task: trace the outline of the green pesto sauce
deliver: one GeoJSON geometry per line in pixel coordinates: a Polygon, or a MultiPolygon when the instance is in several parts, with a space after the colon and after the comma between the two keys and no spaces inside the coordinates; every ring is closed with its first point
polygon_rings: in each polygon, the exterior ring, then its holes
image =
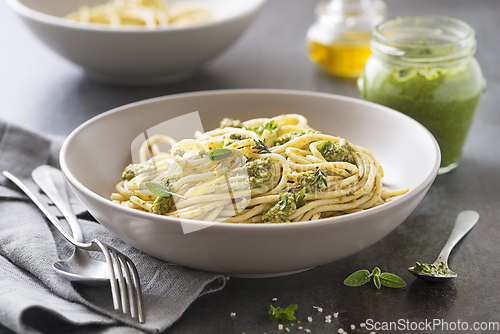
{"type": "Polygon", "coordinates": [[[418,68],[405,69],[388,67],[383,70],[373,71],[367,70],[370,64],[366,65],[365,70],[358,83],[363,99],[389,107],[404,113],[421,123],[434,135],[441,149],[441,167],[448,166],[459,161],[466,138],[473,121],[474,116],[484,88],[484,80],[480,69],[474,57],[462,68],[447,69],[435,68],[418,68]]]}
{"type": "MultiPolygon", "coordinates": [[[[153,213],[163,215],[167,213],[174,205],[175,207],[175,202],[173,197],[174,196],[170,195],[165,197],[157,197],[153,203],[151,211],[153,213]]],[[[169,191],[171,191],[171,184],[179,180],[181,178],[176,174],[171,174],[173,175],[168,175],[163,178],[160,183],[168,188],[169,191]]]]}
{"type": "Polygon", "coordinates": [[[326,161],[331,162],[346,162],[354,164],[355,160],[351,149],[349,143],[346,139],[342,138],[338,142],[334,143],[328,141],[321,143],[318,147],[318,151],[322,154],[326,161]]]}
{"type": "Polygon", "coordinates": [[[173,196],[170,196],[166,197],[157,197],[153,203],[153,205],[151,211],[153,213],[163,215],[167,213],[174,204],[173,196]]]}
{"type": "Polygon", "coordinates": [[[417,262],[413,268],[413,271],[424,273],[432,275],[455,275],[455,273],[448,269],[447,268],[444,262],[441,262],[437,264],[439,265],[431,264],[424,264],[417,262]]]}
{"type": "Polygon", "coordinates": [[[146,162],[145,163],[131,164],[125,167],[124,171],[123,171],[121,176],[122,180],[126,180],[129,181],[135,177],[140,174],[145,173],[153,169],[154,165],[150,163],[146,162]]]}
{"type": "Polygon", "coordinates": [[[304,134],[308,134],[321,133],[318,131],[310,129],[309,129],[305,131],[298,130],[296,131],[292,131],[282,135],[275,140],[274,142],[274,146],[277,146],[282,145],[290,141],[291,140],[304,135],[304,134]]]}
{"type": "Polygon", "coordinates": [[[308,193],[312,193],[321,192],[322,182],[313,182],[317,179],[313,172],[301,172],[297,177],[297,182],[301,187],[302,188],[306,190],[304,191],[308,193]]]}
{"type": "Polygon", "coordinates": [[[274,177],[274,164],[271,158],[267,157],[249,161],[245,166],[246,167],[250,185],[251,188],[254,189],[265,186],[271,183],[271,182],[274,177]]]}
{"type": "Polygon", "coordinates": [[[297,209],[294,195],[290,193],[286,193],[287,199],[286,206],[282,209],[280,208],[280,204],[279,202],[268,204],[265,208],[262,217],[262,221],[265,223],[283,223],[290,222],[288,216],[294,213],[297,209]]]}
{"type": "Polygon", "coordinates": [[[227,147],[235,143],[236,142],[247,139],[250,139],[251,137],[243,133],[232,133],[229,137],[229,138],[224,141],[224,147],[227,147]]]}

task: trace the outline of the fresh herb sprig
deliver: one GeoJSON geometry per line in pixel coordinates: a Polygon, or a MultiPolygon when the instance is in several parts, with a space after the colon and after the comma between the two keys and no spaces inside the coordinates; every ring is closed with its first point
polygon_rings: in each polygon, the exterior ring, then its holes
{"type": "Polygon", "coordinates": [[[256,145],[251,148],[254,149],[258,150],[258,153],[261,154],[265,154],[272,153],[269,149],[265,141],[266,140],[259,140],[254,139],[254,141],[256,145]]]}
{"type": "Polygon", "coordinates": [[[179,197],[183,199],[187,198],[183,196],[175,193],[171,191],[169,187],[160,183],[152,182],[150,181],[145,183],[147,189],[152,193],[158,197],[164,197],[175,196],[179,197]]]}
{"type": "Polygon", "coordinates": [[[326,141],[317,146],[318,151],[323,155],[323,156],[330,152],[334,149],[334,145],[333,142],[329,141],[326,141]]]}
{"type": "Polygon", "coordinates": [[[280,210],[284,210],[286,207],[288,203],[288,196],[284,193],[280,193],[279,196],[278,205],[279,203],[279,208],[280,210]]]}
{"type": "Polygon", "coordinates": [[[394,288],[400,288],[406,286],[406,282],[395,274],[385,272],[381,274],[381,270],[376,266],[371,273],[365,269],[356,271],[344,280],[344,284],[347,286],[355,287],[363,285],[369,282],[373,278],[374,285],[379,289],[383,286],[394,288]]]}
{"type": "Polygon", "coordinates": [[[325,170],[321,170],[318,166],[317,169],[313,174],[316,177],[315,180],[310,184],[313,185],[319,182],[324,184],[326,188],[328,186],[327,183],[326,177],[330,175],[331,175],[325,167],[325,170]]]}
{"type": "Polygon", "coordinates": [[[275,322],[283,322],[295,320],[294,312],[297,308],[297,304],[293,304],[284,309],[284,310],[280,307],[275,308],[274,306],[270,305],[269,309],[268,311],[270,315],[269,320],[275,322]]]}
{"type": "Polygon", "coordinates": [[[217,161],[221,161],[227,158],[232,155],[233,151],[233,150],[226,148],[216,148],[208,154],[208,158],[213,161],[215,162],[217,161]]]}
{"type": "Polygon", "coordinates": [[[280,127],[274,120],[272,120],[270,121],[255,127],[244,127],[245,130],[253,131],[259,135],[263,135],[261,134],[266,130],[268,130],[271,134],[275,132],[274,131],[280,127]]]}
{"type": "Polygon", "coordinates": [[[305,205],[306,203],[305,199],[304,201],[305,195],[305,188],[303,188],[297,193],[296,198],[296,205],[297,209],[305,205]]]}
{"type": "Polygon", "coordinates": [[[303,188],[299,185],[295,185],[285,189],[284,192],[290,192],[294,195],[295,199],[296,207],[297,209],[307,204],[305,200],[304,201],[305,195],[305,188],[303,188]]]}

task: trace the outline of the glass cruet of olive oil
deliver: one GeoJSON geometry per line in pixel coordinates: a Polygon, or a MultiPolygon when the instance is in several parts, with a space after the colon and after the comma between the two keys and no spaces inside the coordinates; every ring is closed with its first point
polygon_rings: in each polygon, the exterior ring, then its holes
{"type": "Polygon", "coordinates": [[[386,4],[380,0],[332,0],[318,3],[316,10],[317,20],[309,29],[307,35],[307,47],[310,60],[329,73],[341,77],[357,78],[361,73],[365,63],[371,53],[370,42],[373,27],[384,20],[386,13],[386,4]]]}

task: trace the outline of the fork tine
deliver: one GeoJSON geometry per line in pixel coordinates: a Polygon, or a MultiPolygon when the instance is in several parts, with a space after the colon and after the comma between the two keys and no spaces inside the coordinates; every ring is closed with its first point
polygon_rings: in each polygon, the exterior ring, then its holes
{"type": "Polygon", "coordinates": [[[116,251],[114,248],[108,246],[108,250],[109,250],[115,266],[115,272],[117,276],[118,280],[118,284],[121,302],[121,308],[123,313],[129,313],[129,304],[127,296],[127,286],[123,274],[123,268],[116,251]]]}
{"type": "Polygon", "coordinates": [[[115,274],[115,272],[112,258],[107,248],[98,240],[93,240],[99,247],[103,253],[104,256],[107,264],[108,264],[108,267],[110,275],[110,281],[113,303],[114,309],[116,310],[120,310],[120,305],[118,297],[119,297],[119,291],[115,274]]]}
{"type": "Polygon", "coordinates": [[[144,323],[145,321],[144,313],[142,305],[142,294],[139,276],[136,268],[133,262],[125,255],[113,247],[106,244],[96,239],[92,240],[97,244],[103,253],[110,269],[110,280],[114,306],[116,310],[120,310],[120,298],[121,300],[121,310],[125,313],[129,313],[129,309],[132,318],[137,318],[140,323],[144,323]]]}
{"type": "Polygon", "coordinates": [[[127,262],[128,262],[126,257],[122,254],[118,252],[116,252],[117,257],[120,262],[120,266],[124,276],[126,284],[128,296],[130,310],[130,314],[132,318],[137,318],[137,313],[136,302],[134,299],[134,287],[132,284],[131,276],[127,262]]]}
{"type": "Polygon", "coordinates": [[[138,319],[140,323],[144,323],[145,321],[144,312],[142,306],[143,301],[142,300],[142,293],[139,276],[136,268],[134,264],[130,259],[126,257],[127,261],[127,264],[130,269],[132,273],[132,277],[134,285],[134,290],[136,295],[135,301],[136,299],[137,305],[138,315],[138,319]]]}

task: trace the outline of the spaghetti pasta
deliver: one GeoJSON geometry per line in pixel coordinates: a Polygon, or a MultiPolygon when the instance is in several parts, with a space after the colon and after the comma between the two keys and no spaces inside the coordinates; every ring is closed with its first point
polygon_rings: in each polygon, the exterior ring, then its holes
{"type": "Polygon", "coordinates": [[[134,26],[146,26],[151,29],[167,26],[174,24],[179,25],[187,25],[196,24],[208,21],[212,18],[211,12],[202,6],[198,4],[190,2],[175,2],[169,5],[162,0],[112,0],[104,4],[93,6],[82,6],[76,11],[65,16],[65,18],[81,22],[105,24],[117,27],[130,25],[134,26]]]}
{"type": "Polygon", "coordinates": [[[154,135],[140,146],[140,162],[126,167],[110,200],[130,208],[179,218],[236,223],[274,223],[307,221],[347,214],[373,208],[407,192],[408,188],[395,191],[385,191],[382,186],[383,169],[369,150],[350,143],[343,138],[321,133],[309,127],[306,117],[295,114],[289,114],[268,118],[254,119],[242,122],[224,118],[219,128],[205,133],[195,133],[195,139],[185,139],[178,142],[165,135],[154,135]],[[160,144],[170,146],[170,151],[161,150],[160,144]]]}

